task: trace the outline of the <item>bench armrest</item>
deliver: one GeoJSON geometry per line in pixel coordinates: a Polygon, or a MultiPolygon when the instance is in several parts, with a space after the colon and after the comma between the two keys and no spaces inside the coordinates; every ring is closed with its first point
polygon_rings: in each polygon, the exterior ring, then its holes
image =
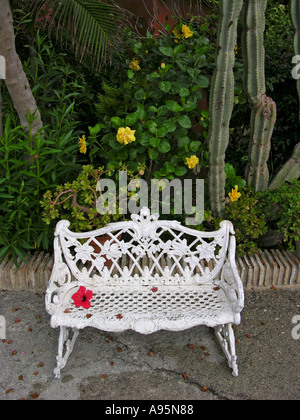
{"type": "Polygon", "coordinates": [[[54,240],[54,264],[48,286],[46,292],[45,300],[47,312],[51,315],[54,315],[59,304],[63,298],[65,294],[69,289],[71,285],[71,273],[66,263],[63,262],[62,257],[62,251],[59,242],[59,238],[56,236],[54,240]]]}
{"type": "MultiPolygon", "coordinates": [[[[242,282],[237,269],[235,261],[236,241],[234,235],[230,235],[230,239],[227,259],[222,269],[221,276],[220,285],[226,293],[234,311],[238,316],[244,307],[244,290],[242,282]]],[[[240,319],[240,316],[237,318],[240,319]]]]}

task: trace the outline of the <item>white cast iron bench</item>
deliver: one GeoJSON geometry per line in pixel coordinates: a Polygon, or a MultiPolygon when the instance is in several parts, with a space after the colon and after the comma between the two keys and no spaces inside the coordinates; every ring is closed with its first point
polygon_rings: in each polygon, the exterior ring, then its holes
{"type": "Polygon", "coordinates": [[[221,222],[220,229],[214,232],[202,232],[182,226],[179,222],[159,220],[158,215],[150,215],[149,209],[143,208],[139,215],[132,215],[132,221],[113,223],[104,228],[86,233],[75,233],[69,230],[69,221],[63,220],[57,223],[54,242],[55,261],[46,294],[46,310],[51,316],[51,327],[55,328],[60,327],[57,361],[57,367],[53,370],[56,377],[60,378],[60,371],[66,364],[80,330],[86,327],[92,327],[109,332],[119,332],[130,329],[143,334],[149,334],[160,330],[179,331],[200,325],[205,325],[215,329],[216,335],[228,360],[233,376],[238,376],[237,359],[235,349],[235,340],[232,324],[239,325],[244,302],[243,286],[235,265],[235,238],[232,224],[228,221],[221,222]],[[74,297],[81,286],[87,292],[90,308],[76,307],[74,297]],[[106,242],[102,246],[99,238],[108,235],[106,242]],[[73,329],[73,337],[69,339],[69,328],[73,329]],[[97,250],[95,244],[100,245],[97,250]]]}

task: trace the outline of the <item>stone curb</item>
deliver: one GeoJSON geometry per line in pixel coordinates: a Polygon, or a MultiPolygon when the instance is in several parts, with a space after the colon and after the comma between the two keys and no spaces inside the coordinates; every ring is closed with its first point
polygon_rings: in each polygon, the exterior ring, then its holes
{"type": "MultiPolygon", "coordinates": [[[[300,286],[300,259],[293,253],[289,251],[281,251],[272,249],[269,251],[265,250],[256,255],[248,255],[236,258],[236,265],[245,289],[265,289],[273,287],[282,288],[300,286]]],[[[42,252],[27,257],[26,262],[19,260],[19,268],[16,267],[12,259],[4,259],[0,265],[0,290],[43,290],[45,291],[49,282],[53,266],[53,256],[42,252]]]]}

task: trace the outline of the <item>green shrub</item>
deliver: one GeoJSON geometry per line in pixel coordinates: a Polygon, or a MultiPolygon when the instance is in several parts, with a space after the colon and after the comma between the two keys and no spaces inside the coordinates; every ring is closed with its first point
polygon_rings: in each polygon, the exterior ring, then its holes
{"type": "MultiPolygon", "coordinates": [[[[77,82],[75,73],[65,61],[63,54],[58,54],[48,39],[37,34],[31,59],[26,62],[24,66],[30,81],[45,124],[42,130],[33,136],[19,125],[13,105],[6,89],[3,89],[3,113],[5,117],[5,126],[0,141],[0,260],[6,255],[11,255],[16,264],[18,259],[24,259],[28,252],[42,249],[47,250],[53,239],[53,227],[47,227],[42,220],[41,210],[39,203],[47,189],[55,187],[81,170],[81,166],[78,162],[79,155],[78,150],[79,125],[77,108],[81,100],[77,91],[81,87],[77,82]],[[31,72],[34,65],[35,72],[31,72]]],[[[30,125],[34,124],[34,116],[27,116],[30,125]]]]}
{"type": "Polygon", "coordinates": [[[268,223],[269,229],[274,229],[282,234],[283,242],[291,251],[295,251],[295,242],[300,239],[300,181],[295,181],[292,183],[286,183],[274,190],[269,190],[260,194],[261,207],[268,223]]]}
{"type": "Polygon", "coordinates": [[[245,188],[245,189],[241,191],[241,196],[238,200],[233,202],[229,201],[226,207],[226,217],[233,222],[236,235],[237,245],[237,250],[240,256],[246,253],[254,254],[258,252],[259,250],[256,240],[267,232],[268,228],[264,215],[263,215],[257,194],[252,191],[245,188]]]}
{"type": "Polygon", "coordinates": [[[119,78],[125,81],[120,85],[107,81],[103,85],[103,92],[99,97],[97,108],[99,112],[99,124],[90,128],[90,134],[88,138],[88,151],[91,161],[96,164],[99,157],[107,162],[109,168],[113,169],[125,162],[129,170],[136,171],[143,167],[146,177],[165,178],[170,179],[185,175],[190,168],[186,159],[196,155],[201,166],[207,166],[207,151],[206,142],[209,120],[208,111],[203,110],[199,117],[198,105],[210,83],[211,66],[207,58],[211,53],[211,47],[207,38],[198,33],[191,24],[186,26],[181,22],[167,35],[158,37],[147,34],[146,39],[136,39],[130,31],[127,41],[131,50],[124,61],[119,78]],[[135,140],[127,144],[117,140],[118,129],[127,127],[134,131],[135,140]]]}
{"type": "MultiPolygon", "coordinates": [[[[42,248],[48,250],[49,242],[49,237],[52,237],[53,231],[47,230],[42,222],[39,201],[46,190],[67,177],[70,173],[79,169],[75,156],[77,152],[76,136],[71,128],[68,132],[68,126],[64,127],[67,131],[57,138],[48,126],[43,127],[43,136],[41,132],[33,137],[29,133],[25,133],[20,126],[12,128],[9,117],[7,117],[3,135],[0,139],[0,170],[3,175],[0,182],[0,259],[7,254],[11,254],[16,263],[18,257],[23,259],[30,250],[42,248]]],[[[29,121],[34,124],[34,117],[29,117],[29,121]]]]}
{"type": "MultiPolygon", "coordinates": [[[[43,199],[40,203],[43,210],[42,216],[45,223],[54,227],[57,221],[62,219],[70,221],[70,229],[79,232],[95,230],[104,227],[109,223],[121,220],[125,220],[125,215],[118,211],[119,207],[115,196],[112,191],[112,200],[107,199],[107,202],[103,203],[108,210],[107,213],[99,215],[97,207],[97,202],[101,195],[97,187],[98,183],[102,179],[107,179],[114,175],[112,172],[109,177],[107,170],[103,167],[94,168],[92,165],[84,165],[77,178],[58,186],[52,191],[49,190],[44,194],[43,199]]],[[[137,178],[131,172],[130,177],[130,181],[137,178]]],[[[131,196],[129,191],[128,196],[131,196]]],[[[127,168],[120,168],[124,170],[127,168]]]]}

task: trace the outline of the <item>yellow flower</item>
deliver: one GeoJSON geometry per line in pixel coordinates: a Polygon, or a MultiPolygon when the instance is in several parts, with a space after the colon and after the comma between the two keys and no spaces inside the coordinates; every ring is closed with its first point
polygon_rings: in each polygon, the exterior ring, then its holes
{"type": "Polygon", "coordinates": [[[187,165],[189,169],[193,169],[199,162],[199,160],[197,156],[194,155],[189,158],[186,158],[186,165],[187,165]]]}
{"type": "Polygon", "coordinates": [[[177,28],[175,27],[172,32],[173,32],[174,36],[178,39],[181,39],[182,37],[177,28]]]}
{"type": "Polygon", "coordinates": [[[138,71],[142,69],[141,68],[139,65],[139,60],[135,59],[133,59],[130,64],[129,67],[130,69],[134,71],[138,71]]]}
{"type": "Polygon", "coordinates": [[[187,25],[183,24],[182,29],[183,36],[184,38],[188,38],[193,36],[193,33],[187,25]]]}
{"type": "Polygon", "coordinates": [[[79,149],[80,153],[86,154],[87,148],[86,140],[86,136],[84,135],[79,139],[79,143],[80,147],[79,149]]]}
{"type": "Polygon", "coordinates": [[[127,128],[121,127],[118,130],[117,137],[117,141],[122,144],[126,145],[135,141],[136,139],[135,134],[136,130],[131,130],[130,127],[125,127],[127,128]]]}
{"type": "Polygon", "coordinates": [[[238,45],[235,45],[234,51],[235,53],[235,55],[237,55],[238,49],[238,45]]]}
{"type": "Polygon", "coordinates": [[[241,193],[238,192],[238,186],[236,185],[234,189],[233,188],[231,193],[229,193],[230,201],[232,202],[239,201],[237,200],[241,197],[241,193]]]}
{"type": "Polygon", "coordinates": [[[161,63],[161,67],[163,70],[166,66],[165,63],[161,63]]]}

